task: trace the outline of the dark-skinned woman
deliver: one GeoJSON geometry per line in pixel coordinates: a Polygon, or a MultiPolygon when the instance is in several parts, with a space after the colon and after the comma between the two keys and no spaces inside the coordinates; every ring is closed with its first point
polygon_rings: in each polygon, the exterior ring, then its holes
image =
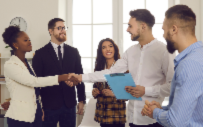
{"type": "Polygon", "coordinates": [[[8,26],[10,27],[6,28],[4,33],[2,34],[4,42],[10,46],[14,51],[14,55],[12,55],[10,59],[4,64],[4,72],[6,83],[6,85],[9,91],[11,99],[9,108],[8,109],[5,115],[7,118],[8,127],[41,127],[42,125],[42,111],[39,99],[40,90],[40,87],[44,87],[56,85],[59,85],[59,82],[68,80],[68,76],[67,74],[44,77],[36,77],[35,73],[31,65],[30,65],[25,57],[25,53],[32,51],[32,45],[29,37],[25,32],[21,31],[20,30],[18,26],[8,26]]]}

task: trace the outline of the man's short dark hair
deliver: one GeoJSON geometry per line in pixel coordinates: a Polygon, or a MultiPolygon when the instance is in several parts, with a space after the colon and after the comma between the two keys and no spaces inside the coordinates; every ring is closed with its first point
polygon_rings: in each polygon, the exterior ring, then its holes
{"type": "Polygon", "coordinates": [[[63,19],[59,18],[53,18],[55,19],[51,19],[48,24],[48,30],[51,29],[53,29],[55,27],[56,23],[56,22],[60,21],[65,22],[63,19]]]}
{"type": "Polygon", "coordinates": [[[130,11],[130,16],[134,18],[136,18],[137,21],[140,21],[145,23],[151,28],[154,26],[155,22],[155,17],[150,13],[151,12],[146,9],[136,9],[138,10],[130,11]]]}
{"type": "Polygon", "coordinates": [[[176,5],[170,8],[166,11],[165,15],[168,20],[179,20],[179,24],[180,26],[178,27],[182,28],[180,27],[185,28],[190,28],[188,29],[192,30],[193,34],[195,33],[196,20],[196,16],[194,12],[193,12],[191,8],[190,8],[186,5],[176,5]]]}

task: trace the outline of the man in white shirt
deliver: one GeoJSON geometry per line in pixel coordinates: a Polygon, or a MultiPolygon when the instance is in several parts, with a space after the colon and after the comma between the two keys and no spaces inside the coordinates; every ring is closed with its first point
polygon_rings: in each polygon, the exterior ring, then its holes
{"type": "MultiPolygon", "coordinates": [[[[104,74],[117,73],[124,73],[127,69],[131,74],[137,87],[126,87],[126,91],[130,93],[135,97],[142,97],[142,101],[133,100],[129,100],[128,109],[128,120],[130,124],[130,127],[157,127],[161,126],[153,119],[151,119],[146,116],[141,116],[141,111],[145,103],[145,99],[150,101],[154,100],[161,103],[163,102],[164,98],[170,95],[170,91],[171,81],[173,77],[174,71],[174,66],[173,59],[175,58],[175,54],[172,55],[168,53],[167,48],[166,50],[166,45],[154,38],[152,32],[152,28],[155,23],[155,19],[153,15],[149,11],[145,9],[140,9],[129,12],[131,17],[128,24],[129,25],[127,30],[131,35],[131,41],[137,41],[140,43],[130,47],[116,63],[111,69],[109,69],[92,73],[79,75],[73,74],[69,75],[76,77],[79,81],[88,82],[101,82],[105,81],[104,74]]],[[[73,84],[69,81],[70,86],[73,84]]]]}

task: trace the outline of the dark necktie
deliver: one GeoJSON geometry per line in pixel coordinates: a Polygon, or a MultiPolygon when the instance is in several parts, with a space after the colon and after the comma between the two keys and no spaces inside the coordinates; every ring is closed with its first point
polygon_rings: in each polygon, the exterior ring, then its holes
{"type": "Polygon", "coordinates": [[[59,44],[58,48],[58,52],[59,62],[62,68],[62,59],[61,46],[59,44]]]}

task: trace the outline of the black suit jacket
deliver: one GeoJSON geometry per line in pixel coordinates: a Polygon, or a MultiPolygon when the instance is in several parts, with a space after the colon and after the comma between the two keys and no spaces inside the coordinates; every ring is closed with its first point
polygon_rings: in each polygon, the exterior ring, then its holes
{"type": "MultiPolygon", "coordinates": [[[[81,63],[81,58],[77,49],[70,46],[64,43],[64,47],[63,62],[62,61],[63,66],[61,66],[59,62],[55,51],[51,43],[49,41],[49,43],[40,49],[36,51],[32,61],[34,70],[37,76],[40,77],[52,76],[57,75],[66,74],[70,73],[83,74],[83,71],[81,63]]],[[[71,87],[67,86],[64,82],[62,82],[58,85],[45,87],[41,88],[40,93],[42,101],[43,108],[46,109],[57,109],[61,107],[65,104],[68,108],[71,108],[77,105],[75,87],[71,87]]],[[[84,101],[84,103],[86,99],[85,92],[85,88],[84,83],[83,83],[76,86],[77,87],[78,101],[84,101]]]]}

